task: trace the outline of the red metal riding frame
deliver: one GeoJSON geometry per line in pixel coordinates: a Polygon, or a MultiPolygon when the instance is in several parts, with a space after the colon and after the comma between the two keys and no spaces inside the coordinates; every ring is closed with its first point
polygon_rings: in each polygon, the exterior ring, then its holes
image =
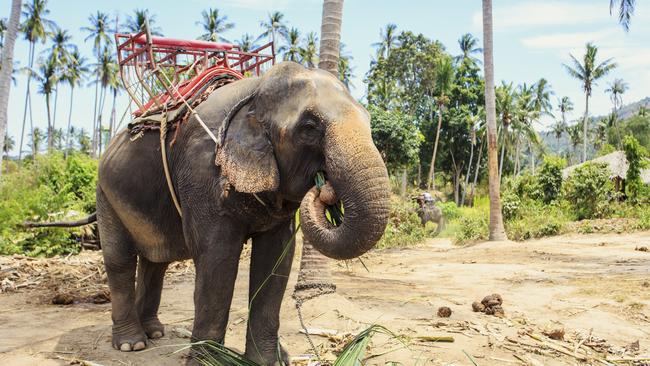
{"type": "Polygon", "coordinates": [[[151,36],[144,30],[136,34],[115,34],[120,74],[124,86],[131,98],[139,107],[134,116],[139,116],[147,112],[164,108],[172,109],[191,97],[207,83],[220,76],[242,79],[246,75],[259,76],[268,63],[275,64],[275,49],[272,41],[250,52],[245,52],[237,45],[196,40],[184,40],[151,36]],[[136,82],[145,90],[138,96],[134,88],[136,82]],[[129,71],[133,71],[137,79],[134,83],[130,83],[129,71]],[[271,53],[261,53],[266,50],[271,53]]]}

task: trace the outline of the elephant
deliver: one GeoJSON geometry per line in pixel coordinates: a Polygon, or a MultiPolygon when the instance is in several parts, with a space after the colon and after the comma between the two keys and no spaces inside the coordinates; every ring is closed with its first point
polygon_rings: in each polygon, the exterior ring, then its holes
{"type": "Polygon", "coordinates": [[[438,206],[436,206],[434,201],[430,194],[425,192],[413,198],[413,200],[417,202],[418,206],[416,212],[421,221],[421,225],[425,227],[427,222],[431,222],[437,224],[436,230],[434,234],[437,235],[444,229],[444,219],[442,211],[438,206]]]}
{"type": "MultiPolygon", "coordinates": [[[[243,243],[252,239],[249,286],[250,311],[246,338],[245,357],[262,365],[289,364],[288,352],[278,342],[279,314],[291,267],[294,249],[295,214],[298,209],[303,237],[325,256],[337,259],[356,258],[373,247],[383,234],[388,221],[390,190],[387,170],[371,137],[369,113],[350,94],[344,85],[332,74],[318,69],[309,69],[292,62],[283,62],[271,67],[263,76],[242,79],[218,88],[195,109],[210,131],[218,135],[217,145],[193,115],[179,127],[173,145],[166,139],[170,187],[164,174],[159,134],[148,132],[131,141],[128,131],[121,131],[109,144],[99,163],[97,191],[97,219],[112,302],[112,346],[122,351],[136,351],[146,348],[147,340],[164,336],[164,328],[157,316],[166,268],[170,262],[191,259],[196,269],[194,298],[195,312],[191,341],[210,340],[223,343],[243,243]],[[319,198],[320,189],[313,184],[317,172],[324,172],[328,185],[344,208],[344,221],[336,226],[326,219],[325,210],[328,203],[319,198]],[[179,211],[173,202],[172,191],[178,199],[179,211]]],[[[198,362],[190,357],[188,363],[198,362]]]]}

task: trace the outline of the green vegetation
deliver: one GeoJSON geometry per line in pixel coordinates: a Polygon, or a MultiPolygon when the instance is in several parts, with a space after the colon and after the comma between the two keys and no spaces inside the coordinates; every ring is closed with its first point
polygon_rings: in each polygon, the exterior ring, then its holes
{"type": "Polygon", "coordinates": [[[74,238],[83,234],[84,227],[75,230],[52,228],[25,230],[21,226],[25,220],[46,221],[64,218],[71,219],[84,216],[95,210],[95,191],[97,172],[97,161],[81,154],[71,154],[66,161],[61,153],[54,154],[39,157],[33,161],[25,161],[23,166],[10,163],[0,185],[0,254],[22,253],[32,256],[50,256],[79,252],[80,246],[74,238]]]}

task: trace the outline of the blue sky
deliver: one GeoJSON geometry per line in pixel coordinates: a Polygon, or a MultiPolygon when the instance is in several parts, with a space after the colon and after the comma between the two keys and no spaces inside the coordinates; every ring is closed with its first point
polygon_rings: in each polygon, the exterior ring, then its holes
{"type": "MultiPolygon", "coordinates": [[[[616,78],[623,78],[631,88],[624,96],[624,102],[631,102],[650,95],[650,3],[639,0],[630,32],[626,34],[610,14],[607,0],[540,1],[530,0],[498,0],[494,2],[495,50],[495,68],[496,80],[533,83],[541,77],[548,79],[557,96],[570,96],[576,108],[570,118],[577,118],[584,107],[584,97],[578,83],[567,75],[561,65],[569,61],[569,52],[581,58],[586,41],[594,41],[599,47],[600,59],[613,57],[620,67],[595,87],[589,109],[596,115],[608,113],[612,104],[604,93],[607,83],[616,78]]],[[[202,29],[194,23],[199,20],[201,11],[210,7],[217,7],[237,26],[224,35],[230,39],[240,39],[244,33],[260,34],[259,21],[272,11],[277,10],[285,14],[289,26],[296,26],[303,34],[320,29],[321,0],[139,0],[84,0],[50,0],[48,6],[51,11],[49,17],[61,27],[70,31],[81,52],[92,61],[91,44],[82,42],[86,35],[79,29],[86,25],[88,16],[99,9],[112,15],[119,14],[121,21],[136,8],[149,9],[156,17],[156,22],[166,36],[177,38],[196,38],[202,29]]],[[[464,33],[470,32],[481,39],[481,0],[438,1],[428,0],[397,1],[345,0],[342,39],[353,58],[354,75],[352,94],[360,99],[365,92],[363,78],[375,49],[370,45],[378,41],[380,28],[391,22],[397,24],[399,30],[411,30],[441,41],[452,55],[459,53],[457,39],[464,33]]],[[[25,77],[19,75],[17,86],[12,86],[9,110],[9,133],[18,143],[23,112],[23,100],[25,93],[25,77]]],[[[94,88],[88,87],[76,91],[73,124],[91,130],[94,88]]],[[[44,129],[47,125],[44,99],[32,88],[34,124],[44,129]]],[[[66,86],[61,88],[56,124],[61,127],[68,121],[69,91],[66,86]]],[[[17,42],[15,58],[22,66],[26,65],[28,44],[22,38],[17,42]]],[[[123,94],[118,101],[118,116],[125,110],[128,100],[123,94]]],[[[0,6],[0,17],[8,17],[9,1],[4,0],[0,6]]],[[[47,47],[39,44],[37,52],[47,47]]],[[[108,101],[105,113],[110,113],[108,101]]],[[[545,125],[553,122],[547,117],[545,125]]]]}

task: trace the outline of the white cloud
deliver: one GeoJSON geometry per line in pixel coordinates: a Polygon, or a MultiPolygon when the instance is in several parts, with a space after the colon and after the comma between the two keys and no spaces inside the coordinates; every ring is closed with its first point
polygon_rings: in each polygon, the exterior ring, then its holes
{"type": "Polygon", "coordinates": [[[588,42],[600,43],[611,35],[615,30],[611,29],[602,30],[593,32],[578,32],[547,34],[538,36],[528,37],[521,39],[522,44],[528,48],[539,49],[552,49],[581,48],[588,42]]]}
{"type": "MultiPolygon", "coordinates": [[[[600,0],[592,3],[575,4],[559,1],[522,1],[513,6],[507,7],[495,7],[493,10],[493,24],[495,31],[514,28],[525,28],[566,25],[588,24],[606,20],[610,17],[606,2],[604,6],[600,0]]],[[[482,24],[482,15],[480,11],[473,14],[472,20],[474,28],[481,28],[482,24]]]]}

